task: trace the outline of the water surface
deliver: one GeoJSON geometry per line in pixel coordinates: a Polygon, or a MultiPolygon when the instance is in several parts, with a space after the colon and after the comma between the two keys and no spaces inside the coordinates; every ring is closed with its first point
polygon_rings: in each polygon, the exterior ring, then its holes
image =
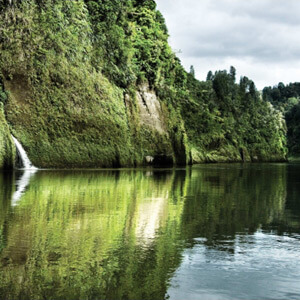
{"type": "Polygon", "coordinates": [[[204,165],[183,169],[175,169],[54,171],[0,173],[0,299],[214,299],[300,299],[300,165],[286,164],[256,164],[250,165],[224,164],[220,165],[204,165]]]}

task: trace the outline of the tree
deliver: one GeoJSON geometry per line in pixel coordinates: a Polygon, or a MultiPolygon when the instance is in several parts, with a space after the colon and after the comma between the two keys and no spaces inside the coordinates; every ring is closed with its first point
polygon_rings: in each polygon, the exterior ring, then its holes
{"type": "Polygon", "coordinates": [[[280,82],[278,84],[278,88],[281,92],[282,91],[286,88],[285,87],[284,83],[280,82]]]}
{"type": "Polygon", "coordinates": [[[195,72],[194,67],[192,64],[190,67],[190,73],[194,78],[195,76],[195,72]]]}
{"type": "Polygon", "coordinates": [[[220,71],[216,72],[213,81],[213,87],[218,97],[218,98],[223,99],[228,93],[228,74],[226,70],[222,71],[220,71]]]}
{"type": "Polygon", "coordinates": [[[233,82],[235,82],[236,78],[236,70],[232,65],[230,68],[230,75],[232,78],[233,82]]]}
{"type": "Polygon", "coordinates": [[[212,71],[209,71],[207,74],[206,81],[212,81],[213,79],[213,75],[212,71]]]}
{"type": "Polygon", "coordinates": [[[253,81],[251,81],[250,84],[249,91],[250,95],[254,98],[256,98],[256,89],[255,85],[253,81]]]}

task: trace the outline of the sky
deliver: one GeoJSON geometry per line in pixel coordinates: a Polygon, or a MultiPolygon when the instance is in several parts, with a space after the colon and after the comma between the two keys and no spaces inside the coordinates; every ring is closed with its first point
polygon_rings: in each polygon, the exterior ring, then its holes
{"type": "Polygon", "coordinates": [[[173,50],[181,60],[181,61],[188,72],[193,64],[197,79],[205,80],[209,70],[229,70],[230,66],[234,66],[237,70],[237,76],[246,76],[254,81],[259,90],[266,86],[273,86],[279,83],[300,82],[300,0],[169,0],[156,0],[157,6],[165,17],[170,36],[169,42],[173,50]]]}

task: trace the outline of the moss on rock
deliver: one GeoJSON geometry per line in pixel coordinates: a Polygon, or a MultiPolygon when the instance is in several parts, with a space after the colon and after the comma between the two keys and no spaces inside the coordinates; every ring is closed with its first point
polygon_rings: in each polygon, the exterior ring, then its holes
{"type": "Polygon", "coordinates": [[[11,168],[13,167],[15,158],[15,148],[12,140],[11,137],[8,125],[4,116],[3,106],[1,102],[0,103],[0,169],[4,169],[11,168]]]}

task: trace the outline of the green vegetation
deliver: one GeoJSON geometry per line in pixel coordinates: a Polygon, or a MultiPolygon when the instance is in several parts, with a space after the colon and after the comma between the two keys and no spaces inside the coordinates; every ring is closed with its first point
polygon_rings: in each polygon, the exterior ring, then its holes
{"type": "Polygon", "coordinates": [[[277,86],[271,87],[265,87],[263,91],[263,97],[265,101],[272,103],[276,109],[280,111],[284,114],[287,126],[287,139],[288,143],[289,155],[293,159],[300,156],[300,83],[291,83],[285,86],[281,81],[277,86]]]}
{"type": "Polygon", "coordinates": [[[13,132],[23,143],[33,162],[40,166],[52,166],[69,167],[74,165],[79,166],[102,166],[130,164],[132,159],[130,155],[131,148],[128,128],[121,91],[110,83],[106,78],[92,68],[88,54],[92,48],[89,37],[91,33],[84,4],[80,1],[57,1],[53,7],[52,1],[45,1],[39,6],[35,1],[25,1],[14,7],[6,9],[2,14],[1,36],[5,39],[1,44],[1,63],[3,69],[5,88],[10,91],[10,100],[6,106],[7,119],[12,126],[13,132]],[[18,27],[15,23],[14,18],[19,19],[18,27]]]}
{"type": "Polygon", "coordinates": [[[144,164],[147,156],[154,157],[154,164],[172,164],[184,165],[190,162],[269,160],[284,160],[286,156],[284,125],[280,115],[259,98],[253,82],[244,77],[239,85],[235,83],[235,70],[232,66],[229,74],[225,71],[210,73],[206,82],[200,82],[194,78],[195,68],[191,67],[190,74],[186,72],[168,44],[168,33],[163,17],[152,0],[111,1],[107,0],[78,0],[74,1],[52,0],[12,1],[12,6],[6,1],[0,0],[0,77],[4,85],[0,92],[0,99],[5,105],[5,115],[11,131],[20,141],[34,164],[40,167],[82,167],[135,166],[144,164]]]}
{"type": "Polygon", "coordinates": [[[186,126],[188,136],[192,146],[192,153],[193,161],[198,162],[206,161],[210,162],[219,161],[265,161],[270,160],[279,161],[285,159],[286,152],[285,133],[285,123],[280,113],[272,108],[272,106],[262,100],[255,87],[254,83],[246,77],[241,78],[239,84],[235,84],[235,68],[231,67],[229,74],[226,70],[213,73],[209,71],[206,82],[200,82],[195,79],[192,74],[188,74],[189,101],[182,104],[182,111],[186,126]]]}
{"type": "Polygon", "coordinates": [[[11,138],[10,133],[9,127],[5,118],[4,110],[4,106],[6,103],[8,98],[8,94],[4,89],[2,81],[0,77],[0,169],[5,169],[12,168],[14,164],[15,156],[15,147],[13,146],[13,142],[11,138]]]}
{"type": "MultiPolygon", "coordinates": [[[[12,168],[14,164],[15,156],[15,148],[12,140],[10,134],[9,127],[8,127],[4,114],[3,105],[0,101],[0,169],[4,168],[5,169],[12,168]]],[[[0,93],[0,98],[1,96],[1,91],[0,93]]]]}

